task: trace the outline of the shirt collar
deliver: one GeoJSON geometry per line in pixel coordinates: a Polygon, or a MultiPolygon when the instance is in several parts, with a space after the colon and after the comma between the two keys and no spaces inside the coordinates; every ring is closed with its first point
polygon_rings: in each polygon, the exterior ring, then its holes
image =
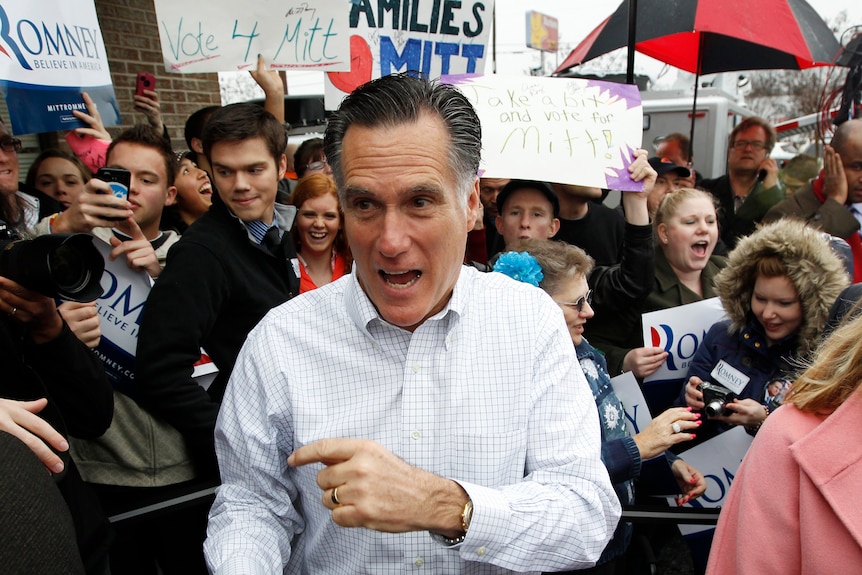
{"type": "MultiPolygon", "coordinates": [[[[446,321],[445,329],[448,334],[459,322],[470,299],[470,294],[473,289],[477,275],[481,272],[469,266],[461,266],[459,276],[454,287],[452,295],[444,308],[424,322],[446,321]]],[[[369,336],[374,338],[368,328],[373,322],[389,325],[381,316],[359,283],[354,262],[354,268],[350,275],[349,283],[345,291],[345,302],[348,316],[358,328],[369,336]]]]}
{"type": "Polygon", "coordinates": [[[246,231],[250,240],[254,243],[260,245],[268,229],[274,225],[279,229],[280,234],[291,229],[296,216],[296,207],[291,205],[287,205],[276,203],[274,207],[273,218],[273,223],[268,225],[259,220],[244,222],[226,206],[228,212],[246,231]]]}

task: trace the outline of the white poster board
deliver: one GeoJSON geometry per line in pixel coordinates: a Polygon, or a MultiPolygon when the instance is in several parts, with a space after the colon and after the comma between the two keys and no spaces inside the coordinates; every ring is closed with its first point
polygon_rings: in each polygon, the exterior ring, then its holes
{"type": "Polygon", "coordinates": [[[101,239],[94,237],[93,242],[105,260],[105,269],[100,283],[104,292],[96,301],[102,335],[99,345],[95,351],[103,363],[107,376],[116,389],[134,397],[132,385],[135,373],[135,357],[141,316],[151,288],[151,280],[146,272],[133,270],[128,266],[125,256],[112,260],[108,257],[112,247],[101,239]]]}
{"type": "Polygon", "coordinates": [[[483,0],[388,2],[379,2],[375,0],[350,0],[340,5],[349,7],[347,12],[350,40],[350,68],[344,72],[327,72],[324,87],[326,109],[335,110],[343,98],[359,86],[373,79],[399,72],[417,72],[428,78],[436,78],[448,74],[483,73],[490,49],[489,38],[495,0],[483,0]]]}
{"type": "Polygon", "coordinates": [[[644,346],[661,347],[669,354],[666,362],[659,370],[644,379],[645,382],[676,380],[682,381],[687,374],[690,363],[703,339],[713,324],[724,319],[726,315],[718,297],[716,297],[689,304],[643,314],[642,319],[644,346]]]}
{"type": "Polygon", "coordinates": [[[104,124],[109,127],[120,123],[120,117],[112,82],[106,51],[93,0],[0,0],[0,91],[6,99],[13,134],[25,134],[69,130],[85,125],[72,114],[73,110],[88,112],[81,93],[86,91],[97,105],[104,124]]]}
{"type": "MultiPolygon", "coordinates": [[[[703,473],[707,484],[706,492],[698,498],[683,506],[697,509],[722,507],[738,469],[753,440],[743,427],[738,426],[680,454],[680,457],[703,473]]],[[[681,533],[685,535],[713,529],[713,525],[679,525],[681,533]]],[[[671,506],[675,505],[674,498],[668,497],[668,501],[671,506]]]]}
{"type": "Polygon", "coordinates": [[[263,0],[247,0],[241,3],[230,0],[154,0],[164,63],[169,72],[190,73],[246,70],[256,66],[258,54],[262,54],[270,69],[325,70],[350,70],[348,19],[351,3],[344,0],[289,1],[263,0]]]}
{"type": "Polygon", "coordinates": [[[629,191],[643,191],[643,183],[631,181],[628,168],[634,160],[631,153],[642,145],[642,108],[640,94],[636,86],[582,79],[489,75],[448,75],[441,79],[457,86],[476,108],[482,125],[482,177],[529,179],[629,191]]]}
{"type": "Polygon", "coordinates": [[[652,417],[643,394],[635,377],[632,372],[626,372],[611,379],[612,388],[623,406],[625,412],[627,428],[630,435],[634,436],[639,433],[651,423],[652,417]]]}

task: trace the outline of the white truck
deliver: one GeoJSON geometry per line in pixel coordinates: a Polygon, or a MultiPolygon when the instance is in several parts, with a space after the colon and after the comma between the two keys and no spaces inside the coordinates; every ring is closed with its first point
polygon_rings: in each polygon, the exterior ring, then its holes
{"type": "MultiPolygon", "coordinates": [[[[737,102],[736,97],[716,88],[702,88],[698,92],[694,129],[694,137],[692,149],[694,167],[706,178],[718,177],[726,172],[726,164],[729,133],[743,118],[753,115],[752,111],[737,102]]],[[[641,93],[643,105],[643,146],[652,153],[655,149],[654,144],[657,140],[671,133],[679,132],[689,136],[691,131],[692,105],[692,92],[683,90],[667,90],[663,91],[645,91],[641,93]]]]}

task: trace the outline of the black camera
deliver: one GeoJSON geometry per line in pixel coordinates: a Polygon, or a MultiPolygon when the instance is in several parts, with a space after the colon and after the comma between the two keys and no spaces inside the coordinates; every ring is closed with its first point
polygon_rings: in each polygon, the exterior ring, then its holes
{"type": "Polygon", "coordinates": [[[703,393],[704,410],[707,416],[712,417],[723,415],[729,415],[733,413],[731,410],[727,410],[725,406],[729,403],[733,402],[737,397],[735,393],[721,385],[707,382],[703,382],[696,388],[703,393]]]}
{"type": "Polygon", "coordinates": [[[51,234],[28,240],[17,239],[0,219],[0,274],[18,283],[24,287],[50,297],[79,302],[91,302],[103,294],[100,282],[104,268],[104,259],[92,242],[93,238],[87,234],[51,234]]]}

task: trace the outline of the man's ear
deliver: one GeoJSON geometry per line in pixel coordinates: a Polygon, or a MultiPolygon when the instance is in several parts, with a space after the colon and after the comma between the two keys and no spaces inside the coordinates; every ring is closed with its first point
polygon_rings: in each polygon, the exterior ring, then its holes
{"type": "Polygon", "coordinates": [[[164,204],[165,207],[173,205],[177,203],[177,190],[176,186],[170,186],[167,191],[164,204]]]}
{"type": "Polygon", "coordinates": [[[553,238],[552,237],[556,234],[560,227],[560,221],[558,218],[554,218],[550,227],[550,234],[547,239],[553,238]]]}
{"type": "Polygon", "coordinates": [[[282,154],[279,160],[277,168],[278,168],[278,178],[279,180],[283,179],[287,169],[287,158],[285,154],[282,154]]]}
{"type": "Polygon", "coordinates": [[[479,207],[481,204],[479,189],[479,181],[477,177],[474,182],[467,201],[468,215],[467,213],[468,224],[467,231],[473,230],[477,219],[479,216],[479,207]]]}
{"type": "Polygon", "coordinates": [[[193,137],[191,141],[191,146],[193,151],[199,154],[203,154],[203,150],[202,143],[201,139],[194,137],[193,137]]]}

